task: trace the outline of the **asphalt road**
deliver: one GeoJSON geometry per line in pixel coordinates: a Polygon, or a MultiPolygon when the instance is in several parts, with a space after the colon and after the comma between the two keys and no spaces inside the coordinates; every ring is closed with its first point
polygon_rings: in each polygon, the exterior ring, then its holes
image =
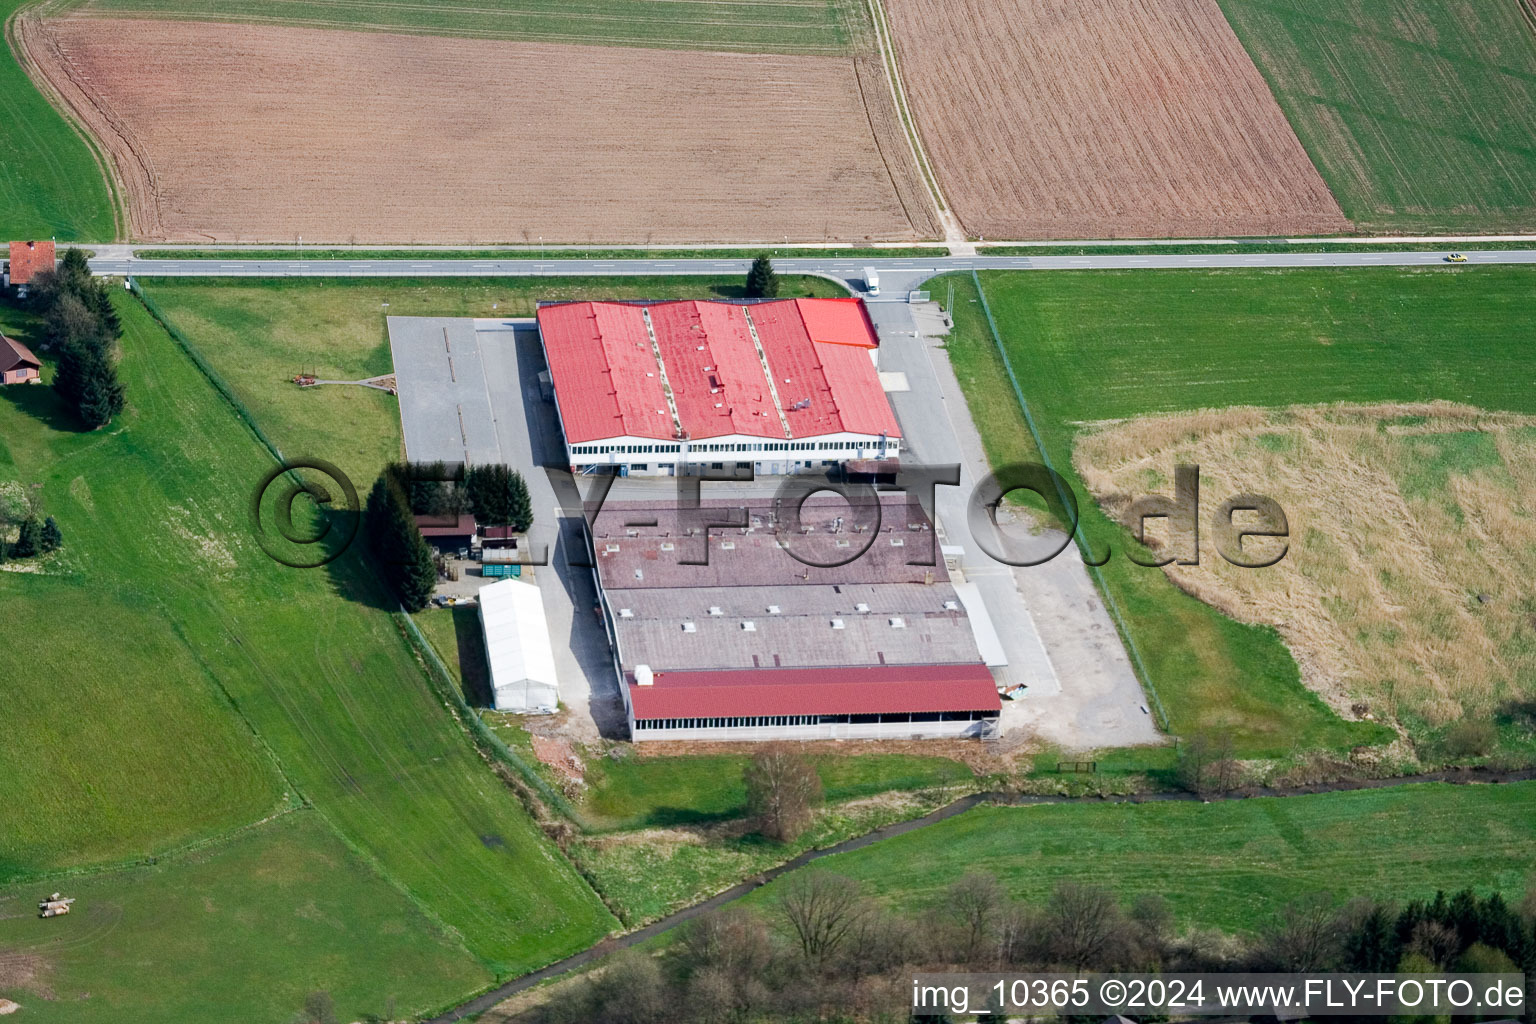
{"type": "MultiPolygon", "coordinates": [[[[150,276],[349,277],[682,275],[744,275],[751,263],[744,259],[492,259],[288,260],[150,259],[98,257],[89,262],[96,274],[150,276]]],[[[1001,270],[1283,268],[1382,266],[1451,266],[1444,261],[1451,250],[1420,252],[1372,250],[1359,252],[1313,253],[1138,255],[1133,253],[1080,256],[993,256],[847,259],[806,257],[774,260],[778,272],[819,274],[863,285],[864,267],[875,267],[881,275],[882,297],[896,298],[936,274],[974,269],[1001,270]]],[[[1536,249],[1468,251],[1468,264],[1536,264],[1536,249]]]]}

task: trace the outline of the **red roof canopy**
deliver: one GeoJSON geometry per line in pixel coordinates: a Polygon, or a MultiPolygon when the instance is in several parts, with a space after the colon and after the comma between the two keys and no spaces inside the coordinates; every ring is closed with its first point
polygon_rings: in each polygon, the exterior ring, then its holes
{"type": "Polygon", "coordinates": [[[450,515],[434,515],[418,514],[414,518],[422,537],[453,537],[473,535],[477,529],[474,517],[468,514],[450,515]]]}
{"type": "Polygon", "coordinates": [[[1001,705],[993,678],[984,664],[967,665],[879,666],[825,668],[655,672],[652,686],[628,684],[636,720],[718,717],[998,711],[1001,705]]]}
{"type": "Polygon", "coordinates": [[[540,307],[538,318],[567,441],[576,444],[626,436],[676,441],[679,425],[692,441],[735,434],[787,441],[844,432],[901,437],[870,355],[879,343],[860,299],[793,299],[753,304],[689,301],[642,304],[598,302],[563,303],[540,307]]]}
{"type": "Polygon", "coordinates": [[[14,241],[9,244],[10,278],[12,285],[28,284],[37,273],[55,268],[55,243],[51,241],[14,241]]]}

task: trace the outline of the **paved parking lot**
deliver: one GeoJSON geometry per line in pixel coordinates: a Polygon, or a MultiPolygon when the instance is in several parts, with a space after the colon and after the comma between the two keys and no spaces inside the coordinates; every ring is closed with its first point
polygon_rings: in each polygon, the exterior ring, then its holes
{"type": "Polygon", "coordinates": [[[565,520],[550,469],[564,469],[563,446],[553,403],[541,398],[538,378],[545,366],[533,320],[388,317],[388,327],[397,380],[407,455],[412,461],[478,464],[503,463],[521,472],[528,484],[536,518],[528,538],[536,559],[545,552],[552,565],[536,574],[554,644],[562,701],[570,710],[570,728],[576,738],[619,737],[625,730],[621,699],[602,623],[595,612],[597,596],[590,569],[571,567],[567,552],[582,545],[580,519],[565,520]]]}
{"type": "MultiPolygon", "coordinates": [[[[903,373],[909,390],[888,395],[904,431],[909,455],[915,462],[961,465],[960,487],[937,487],[935,501],[945,544],[965,549],[959,560],[964,578],[980,589],[1009,660],[1007,668],[993,670],[999,680],[1028,686],[1023,699],[1004,702],[1004,734],[1014,736],[1021,730],[1070,750],[1162,742],[1127,654],[1074,545],[1043,565],[1017,569],[995,561],[978,548],[965,510],[973,485],[990,471],[981,440],[942,344],[943,320],[935,304],[910,304],[904,301],[874,301],[867,304],[881,337],[881,371],[903,373]]],[[[1058,534],[1031,539],[1052,550],[1066,540],[1058,534]]]]}

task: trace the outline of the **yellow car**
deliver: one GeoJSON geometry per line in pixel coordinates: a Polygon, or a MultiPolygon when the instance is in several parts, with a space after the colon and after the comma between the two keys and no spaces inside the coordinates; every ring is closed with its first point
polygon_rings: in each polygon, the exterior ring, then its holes
{"type": "Polygon", "coordinates": [[[1446,261],[1452,263],[1463,263],[1467,262],[1467,257],[1461,253],[1451,253],[1446,257],[1446,261]]]}

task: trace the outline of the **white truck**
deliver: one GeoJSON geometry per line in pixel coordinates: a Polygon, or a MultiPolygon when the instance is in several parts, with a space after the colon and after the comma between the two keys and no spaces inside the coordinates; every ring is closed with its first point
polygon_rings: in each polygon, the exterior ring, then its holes
{"type": "Polygon", "coordinates": [[[865,267],[864,272],[865,290],[868,295],[874,296],[880,293],[878,274],[875,268],[871,267],[865,267]]]}

